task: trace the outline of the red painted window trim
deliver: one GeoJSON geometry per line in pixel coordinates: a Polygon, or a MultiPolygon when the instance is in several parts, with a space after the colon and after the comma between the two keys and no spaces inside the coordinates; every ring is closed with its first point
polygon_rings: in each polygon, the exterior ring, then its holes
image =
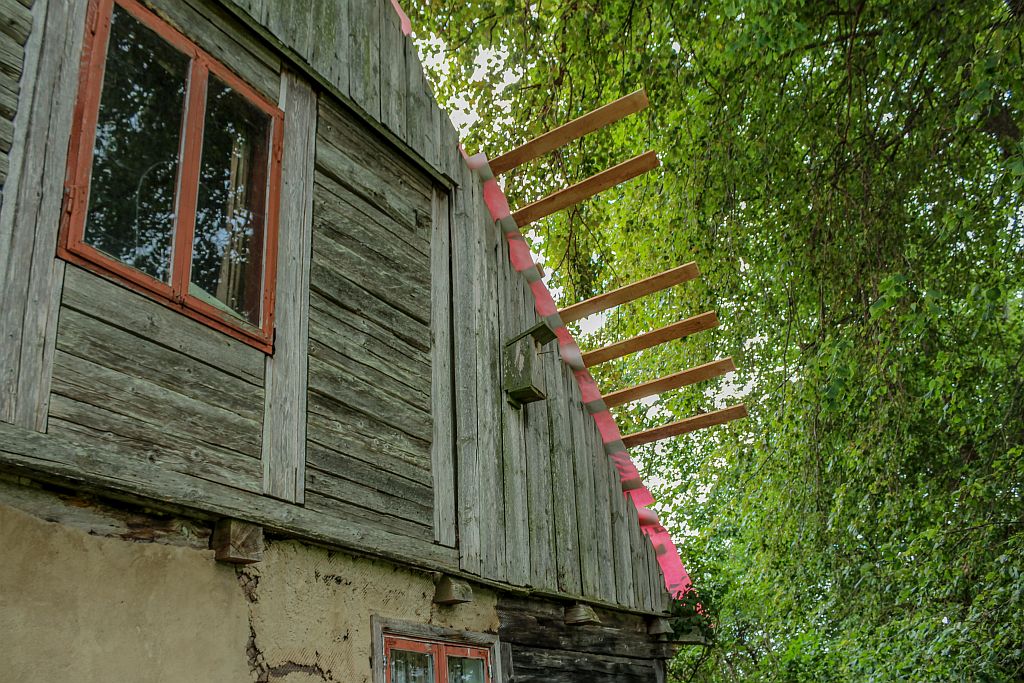
{"type": "Polygon", "coordinates": [[[448,679],[447,658],[450,656],[483,660],[485,683],[491,683],[490,649],[486,647],[480,647],[430,640],[411,638],[385,634],[384,638],[385,670],[385,683],[391,683],[392,650],[409,651],[432,655],[435,666],[435,683],[447,683],[448,679]]]}
{"type": "Polygon", "coordinates": [[[164,305],[267,353],[273,353],[273,332],[284,115],[280,109],[207,53],[136,0],[89,0],[78,93],[72,125],[62,224],[57,249],[58,257],[122,284],[164,305]],[[93,152],[112,13],[115,3],[190,59],[185,116],[182,129],[170,284],[164,283],[122,263],[85,243],[84,236],[93,152]],[[263,248],[261,325],[253,326],[189,294],[194,227],[208,79],[211,73],[272,118],[263,248]]]}

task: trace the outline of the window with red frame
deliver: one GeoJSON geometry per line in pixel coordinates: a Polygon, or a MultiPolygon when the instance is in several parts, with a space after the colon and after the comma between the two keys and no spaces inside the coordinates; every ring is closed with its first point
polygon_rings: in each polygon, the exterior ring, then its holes
{"type": "Polygon", "coordinates": [[[384,641],[385,655],[385,683],[491,683],[490,649],[485,648],[385,635],[384,641]]]}
{"type": "Polygon", "coordinates": [[[280,164],[283,115],[281,110],[136,0],[91,0],[69,161],[64,224],[58,254],[64,259],[118,280],[156,300],[265,351],[271,352],[280,164]]]}

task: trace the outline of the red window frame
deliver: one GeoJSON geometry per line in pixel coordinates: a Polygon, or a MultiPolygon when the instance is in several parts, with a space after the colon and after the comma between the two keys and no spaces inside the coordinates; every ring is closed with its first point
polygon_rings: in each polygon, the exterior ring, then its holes
{"type": "Polygon", "coordinates": [[[163,304],[266,353],[273,352],[273,329],[284,113],[279,108],[137,0],[89,0],[78,91],[72,127],[61,232],[57,250],[58,257],[120,283],[163,304]],[[185,111],[180,143],[170,284],[164,283],[107,255],[84,241],[94,145],[113,9],[115,4],[190,59],[185,111]],[[226,313],[189,293],[207,88],[211,73],[272,118],[263,248],[261,320],[259,327],[226,313]]]}
{"type": "Polygon", "coordinates": [[[385,634],[384,639],[385,671],[385,683],[391,683],[392,650],[410,651],[419,653],[432,655],[435,665],[434,669],[435,683],[447,683],[448,679],[447,660],[448,656],[483,660],[485,683],[492,683],[491,674],[490,649],[486,647],[469,646],[461,644],[405,637],[385,634]]]}

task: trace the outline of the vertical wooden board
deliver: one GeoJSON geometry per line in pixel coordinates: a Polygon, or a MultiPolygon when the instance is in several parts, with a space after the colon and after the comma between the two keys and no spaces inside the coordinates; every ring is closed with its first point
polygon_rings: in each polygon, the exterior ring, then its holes
{"type": "Polygon", "coordinates": [[[653,611],[661,611],[664,607],[664,597],[666,593],[665,581],[659,565],[657,555],[653,545],[648,537],[646,547],[651,590],[651,606],[653,611]]]}
{"type": "Polygon", "coordinates": [[[653,577],[656,565],[653,551],[653,547],[648,536],[644,533],[643,538],[643,542],[641,546],[644,557],[644,563],[647,580],[647,592],[645,598],[645,609],[652,611],[654,610],[656,592],[653,577]]]}
{"type": "Polygon", "coordinates": [[[477,339],[481,397],[478,416],[481,449],[484,454],[487,500],[493,502],[486,506],[486,554],[489,575],[503,580],[506,576],[505,511],[503,456],[502,410],[505,403],[501,388],[500,341],[502,334],[502,312],[499,308],[502,266],[500,245],[486,238],[486,229],[492,221],[483,200],[480,180],[462,164],[460,170],[468,176],[466,182],[473,186],[477,246],[481,267],[478,288],[480,294],[481,328],[477,339]]]}
{"type": "Polygon", "coordinates": [[[569,414],[569,400],[565,389],[567,381],[572,381],[571,375],[556,354],[547,365],[548,404],[549,420],[550,467],[552,482],[554,541],[557,587],[560,592],[572,595],[580,595],[582,591],[580,568],[580,557],[576,502],[576,485],[573,467],[573,444],[572,424],[569,414]]]}
{"type": "Polygon", "coordinates": [[[15,118],[8,172],[0,214],[0,337],[4,342],[0,346],[0,420],[45,432],[64,265],[52,257],[60,218],[70,129],[77,85],[86,3],[40,2],[34,8],[35,27],[26,44],[20,100],[15,118]]]}
{"type": "Polygon", "coordinates": [[[600,564],[604,561],[598,546],[595,510],[594,459],[589,446],[591,431],[585,421],[591,419],[585,413],[579,388],[573,375],[566,376],[569,411],[573,427],[573,450],[574,472],[576,484],[576,499],[583,596],[596,598],[600,596],[600,564]]]}
{"type": "Polygon", "coordinates": [[[451,246],[449,198],[446,192],[435,188],[432,207],[431,272],[431,312],[432,365],[431,404],[433,420],[432,467],[434,486],[434,515],[435,541],[453,548],[456,544],[456,505],[453,428],[451,308],[451,246]]]}
{"type": "Polygon", "coordinates": [[[380,55],[379,51],[380,35],[380,15],[379,4],[387,0],[352,0],[348,3],[349,13],[349,70],[350,94],[353,100],[374,120],[380,120],[380,55]]]}
{"type": "Polygon", "coordinates": [[[308,344],[310,268],[312,240],[313,184],[317,114],[317,96],[304,80],[290,73],[284,73],[281,102],[285,112],[285,124],[278,248],[274,354],[266,359],[266,384],[262,450],[264,480],[263,489],[266,494],[292,502],[302,503],[304,499],[308,344]]]}
{"type": "Polygon", "coordinates": [[[438,155],[433,162],[434,166],[450,177],[455,173],[455,165],[461,162],[461,155],[459,151],[460,140],[458,132],[452,123],[448,114],[439,109],[437,122],[439,129],[437,141],[438,147],[438,155]]]}
{"type": "Polygon", "coordinates": [[[589,414],[584,417],[590,430],[590,452],[594,462],[595,506],[594,514],[597,522],[596,529],[598,547],[600,556],[605,559],[600,566],[600,598],[613,604],[616,600],[616,567],[614,561],[614,539],[612,530],[613,522],[609,494],[609,481],[608,458],[604,452],[601,437],[593,418],[589,414]]]}
{"type": "Polygon", "coordinates": [[[291,48],[306,61],[310,63],[313,50],[314,32],[313,21],[315,14],[314,6],[326,3],[306,0],[275,0],[264,5],[262,24],[266,27],[286,45],[291,48]]]}
{"type": "Polygon", "coordinates": [[[475,301],[477,290],[475,262],[476,252],[473,236],[477,225],[473,219],[472,186],[466,183],[465,181],[453,192],[452,235],[452,271],[454,374],[455,384],[455,435],[458,484],[457,488],[460,566],[463,571],[479,575],[481,571],[481,512],[485,504],[498,505],[498,501],[485,501],[481,498],[479,461],[484,456],[479,449],[477,349],[478,322],[475,301]]]}
{"type": "Polygon", "coordinates": [[[380,2],[380,85],[381,103],[381,122],[400,139],[406,139],[406,104],[407,96],[406,57],[404,48],[405,40],[396,11],[390,2],[380,2]]]}
{"type": "Polygon", "coordinates": [[[406,97],[406,110],[405,139],[412,149],[424,159],[428,160],[427,141],[432,139],[427,130],[432,124],[430,109],[434,106],[426,91],[424,83],[424,72],[420,62],[415,44],[411,37],[403,36],[401,40],[405,57],[406,97]]]}
{"type": "Polygon", "coordinates": [[[451,126],[448,114],[437,105],[426,78],[425,74],[421,77],[422,85],[428,104],[424,121],[425,129],[424,158],[428,164],[443,172],[446,167],[452,169],[451,179],[457,178],[461,171],[458,165],[464,165],[464,160],[457,148],[446,152],[442,150],[441,135],[441,122],[446,121],[451,126]],[[446,159],[445,154],[449,155],[446,159]]]}
{"type": "Polygon", "coordinates": [[[634,599],[633,609],[646,609],[646,605],[650,603],[650,585],[648,575],[646,556],[643,547],[646,540],[639,525],[639,520],[636,508],[631,501],[627,501],[626,511],[627,519],[626,524],[630,539],[631,566],[633,571],[634,599]]]}
{"type": "Polygon", "coordinates": [[[626,505],[631,505],[622,492],[621,482],[617,472],[609,458],[608,462],[609,474],[609,497],[611,510],[616,586],[616,603],[625,606],[633,605],[634,594],[632,562],[630,550],[630,540],[627,522],[626,505]]]}
{"type": "MultiPolygon", "coordinates": [[[[530,540],[530,587],[557,590],[554,559],[551,476],[550,466],[548,405],[546,399],[528,404],[522,408],[524,423],[524,441],[527,477],[526,485],[528,505],[528,525],[530,540]]],[[[510,268],[514,287],[519,293],[523,316],[522,328],[517,334],[534,326],[539,320],[536,310],[535,299],[526,280],[521,274],[510,268]]],[[[542,350],[538,360],[542,365],[553,353],[557,353],[557,345],[550,343],[542,350]]],[[[502,238],[503,247],[507,252],[507,246],[502,238]]]]}
{"type": "Polygon", "coordinates": [[[281,62],[280,53],[274,49],[268,41],[239,22],[234,14],[224,8],[215,0],[163,0],[158,6],[163,18],[182,31],[201,48],[205,50],[216,60],[229,67],[240,78],[272,101],[278,97],[281,85],[281,62]]]}
{"type": "Polygon", "coordinates": [[[322,74],[344,95],[349,96],[350,29],[349,22],[349,2],[325,2],[313,3],[313,16],[311,65],[322,74]]]}
{"type": "MultiPolygon", "coordinates": [[[[530,564],[529,503],[526,488],[528,475],[525,448],[525,427],[523,411],[512,407],[507,401],[503,401],[502,412],[502,451],[505,503],[505,536],[507,580],[516,585],[529,584],[530,564]]],[[[499,341],[502,353],[502,367],[504,364],[505,342],[523,331],[524,315],[522,298],[518,289],[517,274],[513,271],[506,248],[501,250],[501,289],[502,323],[499,341]]]]}
{"type": "Polygon", "coordinates": [[[554,591],[558,590],[555,554],[555,537],[549,426],[549,407],[547,399],[525,405],[528,485],[531,573],[531,587],[554,591]]]}

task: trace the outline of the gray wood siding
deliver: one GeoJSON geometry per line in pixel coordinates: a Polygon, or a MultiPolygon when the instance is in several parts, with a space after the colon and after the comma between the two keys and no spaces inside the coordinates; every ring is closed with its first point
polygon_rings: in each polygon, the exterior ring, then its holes
{"type": "Polygon", "coordinates": [[[96,445],[115,443],[156,468],[179,472],[248,491],[262,491],[260,442],[263,407],[264,354],[127,289],[71,265],[67,269],[58,328],[50,408],[49,435],[96,445]]]}
{"type": "Polygon", "coordinates": [[[455,395],[460,557],[462,570],[489,580],[649,612],[663,612],[669,596],[651,544],[639,528],[636,509],[623,494],[617,471],[607,455],[596,424],[585,408],[575,376],[560,358],[556,342],[544,347],[540,359],[547,382],[547,399],[515,409],[504,397],[501,372],[506,342],[539,322],[527,280],[511,267],[506,240],[500,235],[482,199],[479,179],[467,169],[458,176],[452,230],[452,267],[455,395]]]}
{"type": "Polygon", "coordinates": [[[601,609],[596,610],[601,625],[565,625],[563,605],[528,598],[505,595],[498,602],[499,638],[510,650],[509,664],[512,671],[505,670],[507,679],[520,683],[651,683],[664,679],[664,660],[673,655],[673,646],[647,634],[647,620],[640,616],[601,609]]]}
{"type": "Polygon", "coordinates": [[[22,358],[34,358],[26,418],[0,425],[0,465],[199,510],[265,524],[268,529],[503,585],[644,611],[661,611],[667,603],[660,570],[580,398],[576,380],[550,344],[541,358],[549,399],[517,410],[507,403],[501,385],[504,342],[537,322],[526,280],[509,265],[507,246],[483,203],[480,180],[462,161],[454,128],[434,100],[411,41],[401,33],[388,0],[152,0],[159,13],[268,97],[278,100],[283,62],[320,88],[313,178],[305,425],[304,456],[304,506],[264,496],[265,355],[110,281],[52,259],[71,114],[45,102],[73,103],[75,97],[50,97],[75,88],[84,1],[36,0],[59,50],[36,50],[39,72],[31,109],[18,105],[20,68],[30,69],[33,56],[27,0],[0,0],[0,178],[11,185],[0,209],[0,246],[17,243],[4,257],[29,259],[34,275],[23,282],[0,275],[5,307],[13,284],[23,289],[3,328],[19,330],[13,377],[3,376],[5,390],[25,385],[22,358]],[[26,160],[6,178],[7,153],[26,135],[26,160]],[[35,137],[10,123],[45,114],[35,137]]]}
{"type": "Polygon", "coordinates": [[[434,540],[434,492],[431,457],[434,424],[431,409],[431,243],[434,220],[434,187],[432,181],[374,132],[337,105],[322,100],[317,134],[310,293],[306,498],[307,508],[326,511],[340,509],[362,517],[370,528],[385,528],[423,540],[434,540]]]}
{"type": "Polygon", "coordinates": [[[3,174],[0,214],[0,340],[0,419],[40,431],[45,430],[60,292],[64,275],[63,263],[54,260],[53,255],[60,215],[70,126],[74,104],[85,10],[84,3],[48,2],[13,2],[6,0],[0,5],[0,57],[6,105],[0,125],[3,131],[2,158],[3,174]]]}
{"type": "Polygon", "coordinates": [[[458,156],[452,154],[458,142],[447,117],[436,104],[411,39],[401,34],[398,18],[389,0],[222,0],[225,7],[244,19],[262,33],[266,39],[306,68],[323,86],[367,123],[436,177],[454,179],[460,174],[458,156]]]}
{"type": "Polygon", "coordinates": [[[32,28],[32,0],[0,0],[0,188],[5,184],[9,168],[9,157],[14,137],[14,121],[18,108],[19,97],[21,90],[20,82],[25,60],[25,46],[32,28]]]}

